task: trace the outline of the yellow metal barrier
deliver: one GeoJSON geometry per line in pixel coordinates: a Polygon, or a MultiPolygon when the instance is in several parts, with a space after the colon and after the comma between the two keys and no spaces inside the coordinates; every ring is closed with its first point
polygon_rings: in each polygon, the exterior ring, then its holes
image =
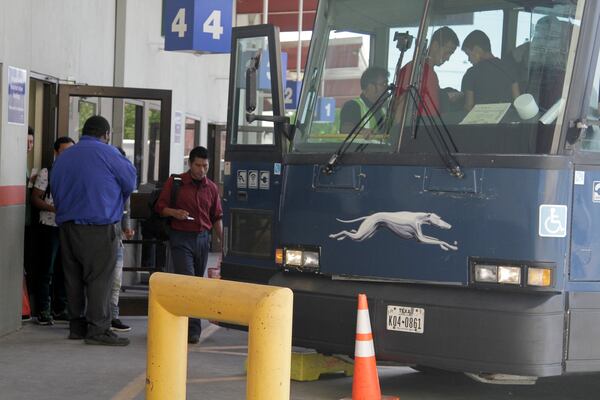
{"type": "Polygon", "coordinates": [[[187,355],[187,338],[188,316],[249,326],[247,387],[247,400],[284,400],[290,397],[290,375],[293,296],[291,289],[162,273],[154,273],[150,280],[146,390],[146,400],[178,400],[186,398],[187,355]]]}

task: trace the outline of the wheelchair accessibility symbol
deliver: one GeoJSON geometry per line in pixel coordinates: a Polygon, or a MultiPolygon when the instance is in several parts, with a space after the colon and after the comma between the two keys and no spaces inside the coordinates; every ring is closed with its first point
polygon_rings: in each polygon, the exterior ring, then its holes
{"type": "Polygon", "coordinates": [[[592,201],[595,203],[599,203],[600,201],[600,181],[595,181],[594,180],[592,189],[593,189],[592,197],[592,201]]]}
{"type": "Polygon", "coordinates": [[[563,205],[540,205],[539,212],[539,235],[542,237],[565,237],[567,230],[567,206],[563,205]]]}

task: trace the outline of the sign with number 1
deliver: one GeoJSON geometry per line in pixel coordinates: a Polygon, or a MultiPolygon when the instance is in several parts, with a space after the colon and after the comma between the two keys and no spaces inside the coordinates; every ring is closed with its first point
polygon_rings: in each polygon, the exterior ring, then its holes
{"type": "Polygon", "coordinates": [[[230,53],[232,21],[232,0],[170,0],[166,3],[166,7],[163,17],[163,24],[165,31],[165,50],[189,50],[218,53],[230,53]]]}
{"type": "Polygon", "coordinates": [[[316,121],[321,122],[333,122],[335,119],[335,113],[336,107],[335,98],[331,97],[320,97],[318,100],[318,112],[317,116],[316,121]]]}

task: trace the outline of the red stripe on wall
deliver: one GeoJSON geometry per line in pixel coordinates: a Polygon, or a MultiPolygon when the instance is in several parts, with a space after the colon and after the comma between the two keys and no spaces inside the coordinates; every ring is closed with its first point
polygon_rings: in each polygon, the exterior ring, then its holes
{"type": "Polygon", "coordinates": [[[25,185],[15,185],[11,186],[0,186],[0,207],[7,206],[16,205],[20,205],[25,203],[25,185]]]}

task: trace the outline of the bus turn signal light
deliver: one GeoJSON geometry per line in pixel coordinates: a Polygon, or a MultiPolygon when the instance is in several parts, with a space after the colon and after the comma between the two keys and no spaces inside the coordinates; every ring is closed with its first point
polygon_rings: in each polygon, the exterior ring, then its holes
{"type": "Polygon", "coordinates": [[[527,284],[530,286],[547,287],[551,286],[552,280],[552,270],[548,268],[539,268],[529,267],[528,269],[527,284]]]}
{"type": "Polygon", "coordinates": [[[283,249],[279,248],[277,248],[275,252],[275,263],[279,265],[282,265],[283,263],[283,249]]]}

